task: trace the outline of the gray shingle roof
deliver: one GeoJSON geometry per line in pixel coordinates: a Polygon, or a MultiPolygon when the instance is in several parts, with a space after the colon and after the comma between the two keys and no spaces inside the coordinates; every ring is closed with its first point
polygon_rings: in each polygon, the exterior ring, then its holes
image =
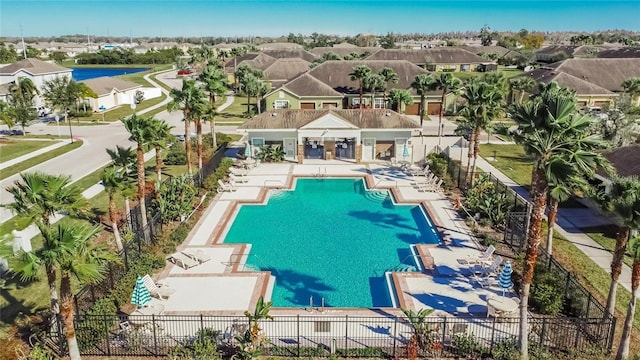
{"type": "Polygon", "coordinates": [[[106,77],[102,77],[80,81],[90,88],[99,96],[110,94],[113,89],[120,91],[124,91],[136,88],[142,87],[142,85],[132,82],[113,77],[108,77],[104,76],[106,77]]]}
{"type": "Polygon", "coordinates": [[[381,50],[383,48],[369,47],[359,47],[355,46],[353,47],[317,47],[310,50],[310,52],[314,54],[319,57],[321,57],[325,54],[331,52],[335,53],[339,56],[345,58],[343,57],[352,53],[362,54],[366,53],[373,54],[376,52],[381,50]]]}
{"type": "Polygon", "coordinates": [[[635,175],[640,177],[640,145],[633,145],[629,146],[623,147],[604,154],[605,158],[610,161],[613,166],[616,170],[618,175],[623,177],[635,175]]]}
{"type": "Polygon", "coordinates": [[[33,75],[42,74],[69,72],[69,73],[73,70],[58,65],[42,61],[38,59],[31,58],[27,58],[0,68],[0,74],[14,74],[21,70],[23,70],[33,75]]]}
{"type": "Polygon", "coordinates": [[[640,58],[640,47],[625,47],[618,49],[612,49],[600,51],[597,56],[600,58],[640,58]]]}
{"type": "Polygon", "coordinates": [[[241,129],[298,129],[327,114],[331,114],[348,122],[361,129],[414,129],[419,128],[419,124],[407,117],[390,110],[382,109],[325,109],[309,110],[287,109],[279,109],[277,110],[271,110],[256,116],[249,120],[239,127],[241,129]]]}
{"type": "Polygon", "coordinates": [[[279,50],[264,50],[263,53],[275,58],[300,58],[306,61],[311,62],[317,57],[310,52],[300,49],[281,49],[279,50]]]}
{"type": "Polygon", "coordinates": [[[278,59],[267,67],[264,70],[265,77],[270,80],[290,80],[309,70],[310,66],[310,63],[300,58],[285,58],[283,59],[278,59]]]}
{"type": "Polygon", "coordinates": [[[399,49],[383,49],[369,56],[366,60],[406,60],[412,63],[421,65],[430,63],[437,64],[468,64],[485,63],[491,62],[471,52],[461,48],[449,47],[438,47],[429,49],[399,49]]]}
{"type": "Polygon", "coordinates": [[[581,58],[569,59],[559,62],[551,64],[543,68],[553,69],[557,72],[563,72],[611,91],[621,91],[621,84],[628,78],[640,76],[640,58],[591,58],[587,59],[581,58]]]}
{"type": "Polygon", "coordinates": [[[410,85],[418,74],[429,74],[429,72],[410,62],[405,60],[395,61],[381,61],[363,60],[361,61],[327,61],[312,69],[309,74],[328,85],[336,91],[340,93],[347,93],[354,94],[359,93],[359,82],[351,80],[349,74],[353,72],[354,67],[361,65],[365,65],[371,68],[373,72],[379,72],[383,67],[388,67],[394,70],[399,78],[398,84],[388,84],[388,89],[394,88],[405,89],[409,90],[415,94],[410,85]]]}
{"type": "Polygon", "coordinates": [[[306,73],[281,86],[285,89],[300,97],[338,97],[342,98],[344,95],[325,83],[317,79],[308,73],[306,73]]]}
{"type": "Polygon", "coordinates": [[[578,95],[607,95],[612,94],[612,92],[595,84],[592,83],[563,72],[557,72],[553,70],[542,68],[536,69],[522,75],[520,76],[528,76],[532,78],[537,82],[541,82],[546,84],[554,81],[563,87],[566,87],[575,90],[578,95]]]}
{"type": "Polygon", "coordinates": [[[272,50],[303,49],[303,46],[299,44],[287,42],[275,42],[271,43],[264,43],[258,46],[260,49],[265,50],[272,50]]]}

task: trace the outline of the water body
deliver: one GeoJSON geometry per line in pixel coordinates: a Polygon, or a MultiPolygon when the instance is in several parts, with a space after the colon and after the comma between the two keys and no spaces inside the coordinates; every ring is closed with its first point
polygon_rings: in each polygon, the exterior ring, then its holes
{"type": "Polygon", "coordinates": [[[149,70],[149,68],[72,68],[72,78],[77,81],[80,81],[95,78],[107,76],[111,77],[116,76],[130,74],[149,70]]]}

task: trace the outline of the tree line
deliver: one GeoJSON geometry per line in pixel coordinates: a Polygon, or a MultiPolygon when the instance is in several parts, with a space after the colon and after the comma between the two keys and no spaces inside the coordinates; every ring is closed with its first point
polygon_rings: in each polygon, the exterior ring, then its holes
{"type": "Polygon", "coordinates": [[[76,63],[81,64],[166,64],[175,62],[178,57],[183,55],[183,51],[175,46],[169,49],[165,49],[155,50],[151,49],[142,54],[138,54],[132,49],[117,49],[109,50],[101,49],[94,53],[83,53],[76,56],[76,63]]]}

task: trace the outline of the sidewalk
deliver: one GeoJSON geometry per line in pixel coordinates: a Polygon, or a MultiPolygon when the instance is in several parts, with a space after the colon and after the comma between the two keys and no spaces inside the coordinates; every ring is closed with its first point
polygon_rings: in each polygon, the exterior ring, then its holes
{"type": "Polygon", "coordinates": [[[0,163],[0,170],[14,165],[29,159],[36,156],[40,155],[58,148],[64,146],[70,142],[66,140],[60,140],[58,143],[39,149],[13,159],[6,161],[0,163]]]}
{"type": "MultiPolygon", "coordinates": [[[[610,273],[610,265],[613,258],[612,253],[605,249],[580,230],[580,227],[591,226],[597,226],[612,223],[608,219],[602,216],[592,209],[560,209],[558,213],[558,218],[554,228],[557,231],[586,255],[590,258],[607,273],[610,273]]],[[[525,199],[529,200],[529,192],[523,187],[516,183],[498,170],[482,157],[477,157],[477,166],[485,172],[489,172],[525,199]]],[[[629,265],[623,264],[619,284],[629,291],[631,291],[631,270],[629,265]]]]}

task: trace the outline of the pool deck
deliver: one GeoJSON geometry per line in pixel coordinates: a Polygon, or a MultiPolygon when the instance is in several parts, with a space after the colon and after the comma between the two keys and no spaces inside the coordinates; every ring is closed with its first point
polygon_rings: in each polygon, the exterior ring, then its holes
{"type": "MultiPolygon", "coordinates": [[[[415,246],[422,271],[392,273],[392,280],[397,302],[400,307],[416,310],[431,308],[436,309],[436,315],[450,315],[467,314],[483,316],[486,312],[486,296],[490,293],[503,293],[498,288],[481,288],[468,273],[467,265],[457,260],[479,255],[481,251],[447,197],[438,192],[419,192],[410,183],[419,179],[389,168],[383,164],[356,164],[337,161],[324,161],[316,165],[300,165],[291,163],[263,164],[250,169],[247,182],[236,185],[237,191],[217,194],[178,250],[200,250],[211,259],[186,270],[168,261],[164,270],[156,276],[177,291],[170,298],[164,301],[166,315],[240,315],[246,310],[253,310],[260,295],[270,299],[275,280],[268,271],[256,271],[243,267],[251,245],[223,244],[224,233],[241,203],[264,203],[273,189],[292,188],[297,177],[363,177],[370,189],[390,189],[396,202],[421,204],[428,213],[443,241],[438,245],[419,244],[415,246]]],[[[401,314],[398,308],[374,309],[345,309],[335,308],[319,309],[317,305],[313,308],[274,308],[271,313],[275,315],[344,315],[379,316],[381,311],[391,314],[401,314]]]]}

